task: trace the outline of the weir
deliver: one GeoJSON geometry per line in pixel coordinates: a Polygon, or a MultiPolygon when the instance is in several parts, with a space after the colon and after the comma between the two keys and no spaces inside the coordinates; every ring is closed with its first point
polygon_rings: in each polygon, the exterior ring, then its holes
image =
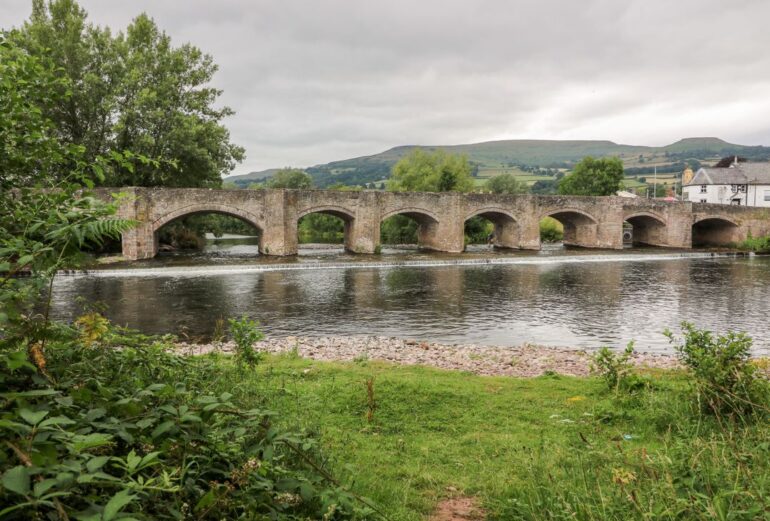
{"type": "Polygon", "coordinates": [[[282,256],[295,255],[298,249],[297,226],[303,216],[316,212],[338,216],[344,220],[344,248],[354,253],[374,253],[380,244],[380,226],[385,219],[394,215],[405,215],[417,221],[419,245],[428,250],[458,253],[464,251],[464,222],[475,216],[483,216],[495,224],[495,245],[506,248],[540,250],[539,221],[549,215],[564,224],[564,244],[586,248],[623,249],[623,223],[628,221],[634,228],[634,241],[659,247],[690,248],[694,245],[727,246],[753,236],[770,235],[770,216],[766,209],[687,202],[670,202],[638,198],[441,193],[269,189],[249,190],[146,188],[100,188],[96,193],[107,200],[116,192],[127,194],[121,199],[118,216],[137,221],[137,226],[122,235],[123,256],[131,260],[151,258],[158,253],[158,231],[164,225],[185,216],[203,213],[221,213],[239,218],[259,230],[259,250],[261,254],[282,256]]]}
{"type": "Polygon", "coordinates": [[[57,274],[57,277],[78,277],[83,276],[109,278],[134,277],[194,277],[233,274],[289,271],[363,269],[426,268],[453,266],[518,265],[526,266],[540,265],[621,262],[647,262],[695,259],[753,257],[753,252],[722,253],[714,252],[681,252],[677,253],[588,255],[543,257],[513,257],[462,259],[443,259],[372,262],[322,262],[251,264],[235,264],[223,266],[212,265],[183,267],[171,267],[86,270],[80,270],[57,274]]]}

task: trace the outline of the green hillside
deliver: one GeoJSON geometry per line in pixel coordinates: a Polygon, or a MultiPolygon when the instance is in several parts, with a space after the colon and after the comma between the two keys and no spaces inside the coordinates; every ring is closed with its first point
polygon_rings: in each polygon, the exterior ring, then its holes
{"type": "MultiPolygon", "coordinates": [[[[755,160],[770,160],[770,147],[737,145],[712,137],[698,138],[687,138],[663,147],[653,147],[617,144],[611,141],[593,140],[560,141],[550,140],[508,140],[448,146],[420,146],[426,150],[443,150],[450,153],[465,154],[476,168],[477,177],[486,178],[508,172],[521,177],[524,182],[533,183],[532,176],[552,177],[556,170],[568,170],[584,156],[616,156],[622,158],[628,176],[645,176],[656,170],[660,173],[680,172],[688,164],[694,167],[715,162],[722,157],[736,154],[755,160]]],[[[313,177],[317,186],[324,188],[339,183],[347,185],[365,185],[369,183],[378,183],[387,178],[393,165],[402,157],[418,146],[411,145],[395,147],[378,154],[332,162],[305,168],[313,177]]],[[[276,170],[269,170],[240,176],[232,176],[225,179],[242,186],[270,176],[276,170]]]]}

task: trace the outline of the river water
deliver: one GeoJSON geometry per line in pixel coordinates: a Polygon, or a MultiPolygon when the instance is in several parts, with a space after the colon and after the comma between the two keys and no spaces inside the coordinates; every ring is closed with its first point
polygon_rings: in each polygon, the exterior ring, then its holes
{"type": "Polygon", "coordinates": [[[754,337],[756,354],[770,353],[770,339],[767,334],[770,312],[770,257],[716,257],[703,253],[652,249],[615,251],[568,250],[552,247],[540,252],[495,253],[481,246],[459,256],[388,248],[379,256],[348,255],[335,248],[305,248],[293,259],[258,257],[254,239],[211,240],[204,253],[162,255],[155,259],[82,274],[57,276],[54,287],[53,316],[70,321],[80,313],[77,297],[107,305],[106,315],[115,322],[149,333],[181,333],[194,339],[205,338],[213,332],[217,319],[245,315],[259,320],[268,336],[383,335],[449,343],[514,346],[524,342],[581,348],[620,347],[632,339],[640,351],[672,352],[662,332],[686,320],[715,331],[740,330],[754,337]]]}

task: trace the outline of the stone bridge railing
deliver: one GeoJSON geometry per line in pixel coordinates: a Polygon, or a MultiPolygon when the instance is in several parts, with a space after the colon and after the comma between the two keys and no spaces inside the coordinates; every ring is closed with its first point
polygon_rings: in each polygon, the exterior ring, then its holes
{"type": "Polygon", "coordinates": [[[635,242],[662,247],[686,248],[701,244],[717,245],[738,242],[750,234],[758,236],[770,234],[770,216],[765,209],[682,202],[667,202],[638,198],[473,194],[364,191],[298,190],[239,190],[140,188],[99,189],[104,198],[115,192],[127,193],[119,208],[120,216],[136,220],[139,226],[123,235],[123,253],[128,259],[152,258],[158,251],[157,231],[164,225],[186,215],[214,212],[235,216],[259,229],[260,252],[271,255],[294,255],[298,247],[297,230],[299,218],[317,212],[339,216],[345,223],[345,248],[352,252],[373,253],[380,242],[380,224],[389,216],[403,214],[417,221],[420,246],[438,251],[461,252],[464,248],[464,223],[473,216],[481,215],[495,224],[496,246],[507,248],[540,249],[539,222],[544,216],[551,216],[564,224],[565,244],[591,248],[619,249],[623,247],[623,224],[632,224],[635,242]]]}

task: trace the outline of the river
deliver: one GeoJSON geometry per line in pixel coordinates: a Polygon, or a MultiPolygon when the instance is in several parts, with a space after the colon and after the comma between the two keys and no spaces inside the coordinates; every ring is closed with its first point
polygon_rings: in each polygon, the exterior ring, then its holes
{"type": "Polygon", "coordinates": [[[381,256],[349,255],[334,247],[302,248],[299,256],[290,259],[258,256],[254,238],[211,239],[203,253],[165,254],[155,259],[84,273],[57,276],[54,286],[52,316],[70,321],[82,311],[77,298],[106,305],[106,315],[116,323],[151,333],[176,333],[203,340],[213,332],[217,319],[245,315],[259,320],[268,335],[371,335],[394,336],[448,343],[512,346],[527,343],[595,349],[604,345],[619,348],[633,338],[639,351],[672,352],[662,332],[666,328],[676,329],[683,319],[719,332],[731,329],[748,332],[755,340],[755,354],[770,354],[770,339],[766,333],[770,314],[770,257],[734,257],[654,249],[615,251],[569,250],[552,246],[540,252],[492,252],[483,247],[473,247],[469,253],[453,255],[386,248],[381,256]]]}

